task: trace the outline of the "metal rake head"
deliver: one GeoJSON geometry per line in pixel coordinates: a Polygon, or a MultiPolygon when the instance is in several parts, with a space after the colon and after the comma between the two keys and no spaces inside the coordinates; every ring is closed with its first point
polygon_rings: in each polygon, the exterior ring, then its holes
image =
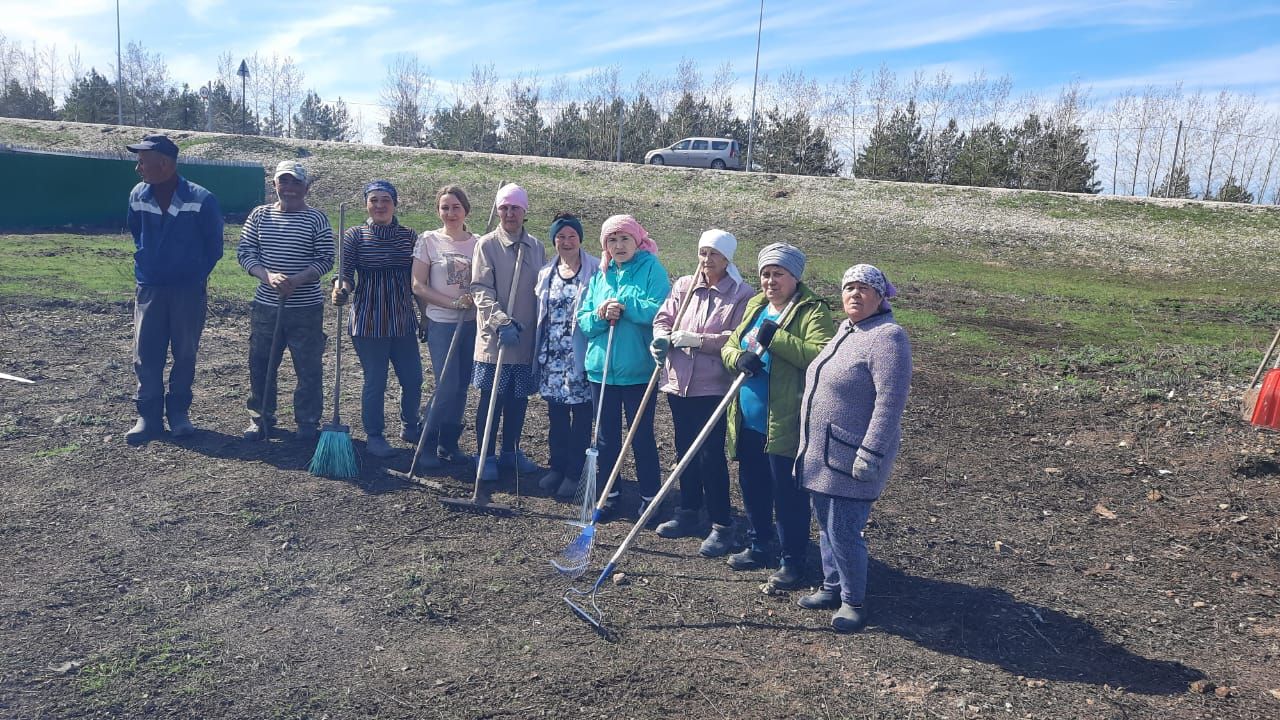
{"type": "Polygon", "coordinates": [[[571,587],[565,593],[562,598],[576,616],[591,626],[606,641],[613,642],[617,640],[617,635],[604,624],[603,612],[599,607],[596,600],[599,583],[595,583],[590,591],[586,591],[571,587]],[[574,596],[586,598],[590,605],[590,610],[574,600],[574,596]]]}
{"type": "Polygon", "coordinates": [[[581,576],[587,569],[592,551],[596,532],[596,526],[593,522],[582,525],[571,523],[571,527],[579,527],[580,529],[558,557],[550,561],[551,565],[562,575],[575,579],[581,576]]]}
{"type": "Polygon", "coordinates": [[[583,469],[574,498],[574,503],[578,510],[578,519],[580,523],[585,524],[591,522],[597,498],[598,458],[598,451],[594,446],[586,451],[583,469]]]}

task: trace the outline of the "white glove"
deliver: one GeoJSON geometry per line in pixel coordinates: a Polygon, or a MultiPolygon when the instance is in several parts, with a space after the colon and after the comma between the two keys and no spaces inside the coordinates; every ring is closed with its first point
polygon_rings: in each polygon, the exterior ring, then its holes
{"type": "Polygon", "coordinates": [[[671,343],[673,347],[682,348],[701,348],[703,341],[702,334],[689,331],[681,330],[676,330],[671,335],[671,343]]]}

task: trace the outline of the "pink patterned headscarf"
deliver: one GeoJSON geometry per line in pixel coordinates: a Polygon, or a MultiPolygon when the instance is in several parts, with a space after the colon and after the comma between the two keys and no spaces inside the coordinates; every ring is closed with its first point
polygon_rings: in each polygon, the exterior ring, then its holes
{"type": "Polygon", "coordinates": [[[636,219],[630,215],[620,214],[609,217],[602,225],[600,239],[602,248],[601,267],[602,272],[608,267],[611,259],[605,240],[611,234],[623,231],[637,240],[637,251],[647,251],[657,256],[658,246],[636,219]]]}

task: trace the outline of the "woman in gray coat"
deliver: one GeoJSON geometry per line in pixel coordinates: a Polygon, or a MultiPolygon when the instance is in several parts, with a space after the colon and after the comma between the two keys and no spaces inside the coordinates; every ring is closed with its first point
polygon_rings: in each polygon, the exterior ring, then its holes
{"type": "Polygon", "coordinates": [[[796,478],[809,493],[818,523],[824,582],[818,590],[797,600],[806,609],[836,609],[830,625],[838,632],[857,632],[865,626],[868,615],[864,606],[867,570],[867,552],[862,533],[873,503],[884,490],[899,448],[902,416],[908,394],[912,370],[911,351],[906,333],[895,321],[888,301],[897,291],[878,268],[861,263],[848,269],[842,277],[842,305],[847,317],[832,340],[808,367],[801,409],[801,435],[796,478]]]}

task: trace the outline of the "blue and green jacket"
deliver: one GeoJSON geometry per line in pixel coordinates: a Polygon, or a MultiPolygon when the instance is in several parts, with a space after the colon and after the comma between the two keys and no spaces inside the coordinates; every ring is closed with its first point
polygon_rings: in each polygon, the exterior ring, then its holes
{"type": "Polygon", "coordinates": [[[577,314],[578,327],[588,339],[585,367],[589,381],[596,383],[602,382],[609,324],[596,314],[597,307],[607,299],[615,298],[625,306],[615,329],[611,360],[606,381],[608,385],[629,385],[646,384],[653,372],[655,364],[649,352],[655,315],[670,291],[670,280],[666,270],[655,256],[647,251],[639,251],[632,259],[620,265],[612,259],[607,269],[593,274],[577,314]]]}

